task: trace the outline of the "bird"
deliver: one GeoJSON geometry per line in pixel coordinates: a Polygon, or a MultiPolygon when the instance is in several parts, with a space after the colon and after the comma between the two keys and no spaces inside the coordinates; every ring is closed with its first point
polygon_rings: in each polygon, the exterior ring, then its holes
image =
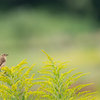
{"type": "Polygon", "coordinates": [[[7,56],[10,54],[5,54],[5,53],[1,55],[0,60],[0,69],[1,71],[2,67],[4,67],[6,63],[7,60],[6,57],[7,56]]]}

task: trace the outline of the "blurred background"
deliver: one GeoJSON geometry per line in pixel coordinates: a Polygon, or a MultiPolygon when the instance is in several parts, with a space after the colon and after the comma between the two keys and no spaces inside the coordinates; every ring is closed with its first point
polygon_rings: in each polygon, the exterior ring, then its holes
{"type": "MultiPolygon", "coordinates": [[[[42,62],[47,61],[47,56],[40,51],[43,50],[47,52],[50,56],[54,58],[54,61],[70,61],[68,68],[66,71],[73,68],[77,68],[76,72],[81,71],[85,73],[90,72],[90,75],[85,76],[80,79],[76,84],[86,83],[90,83],[92,82],[95,84],[85,89],[90,89],[93,91],[99,91],[100,89],[100,78],[99,80],[100,74],[100,1],[98,0],[0,0],[0,54],[4,53],[8,53],[9,54],[6,65],[9,67],[15,66],[23,60],[27,58],[28,64],[30,67],[33,63],[37,63],[33,70],[34,71],[30,73],[36,73],[36,77],[40,76],[39,75],[36,71],[41,69],[42,65],[43,66],[42,62]]],[[[100,100],[100,93],[97,94],[98,98],[97,100],[100,100]]],[[[33,90],[36,90],[37,87],[33,87],[33,90]]]]}

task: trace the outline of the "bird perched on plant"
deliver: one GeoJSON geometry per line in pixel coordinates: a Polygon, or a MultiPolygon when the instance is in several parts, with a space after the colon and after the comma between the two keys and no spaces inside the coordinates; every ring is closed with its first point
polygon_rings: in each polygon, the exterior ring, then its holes
{"type": "Polygon", "coordinates": [[[1,68],[5,66],[6,62],[7,58],[6,60],[6,56],[8,56],[8,54],[2,54],[0,58],[0,71],[1,69],[1,68]]]}

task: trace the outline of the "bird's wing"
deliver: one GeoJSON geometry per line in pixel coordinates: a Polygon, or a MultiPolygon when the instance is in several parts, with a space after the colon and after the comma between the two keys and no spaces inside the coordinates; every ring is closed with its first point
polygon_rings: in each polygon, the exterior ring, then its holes
{"type": "Polygon", "coordinates": [[[5,61],[5,60],[2,56],[2,58],[0,58],[0,67],[5,61]]]}

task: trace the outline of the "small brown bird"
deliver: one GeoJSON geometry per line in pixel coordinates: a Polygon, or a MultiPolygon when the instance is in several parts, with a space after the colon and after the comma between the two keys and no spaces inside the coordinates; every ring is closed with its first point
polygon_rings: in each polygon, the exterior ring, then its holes
{"type": "Polygon", "coordinates": [[[10,55],[8,54],[2,54],[0,58],[0,69],[5,66],[6,62],[7,58],[6,60],[6,56],[10,55]]]}

